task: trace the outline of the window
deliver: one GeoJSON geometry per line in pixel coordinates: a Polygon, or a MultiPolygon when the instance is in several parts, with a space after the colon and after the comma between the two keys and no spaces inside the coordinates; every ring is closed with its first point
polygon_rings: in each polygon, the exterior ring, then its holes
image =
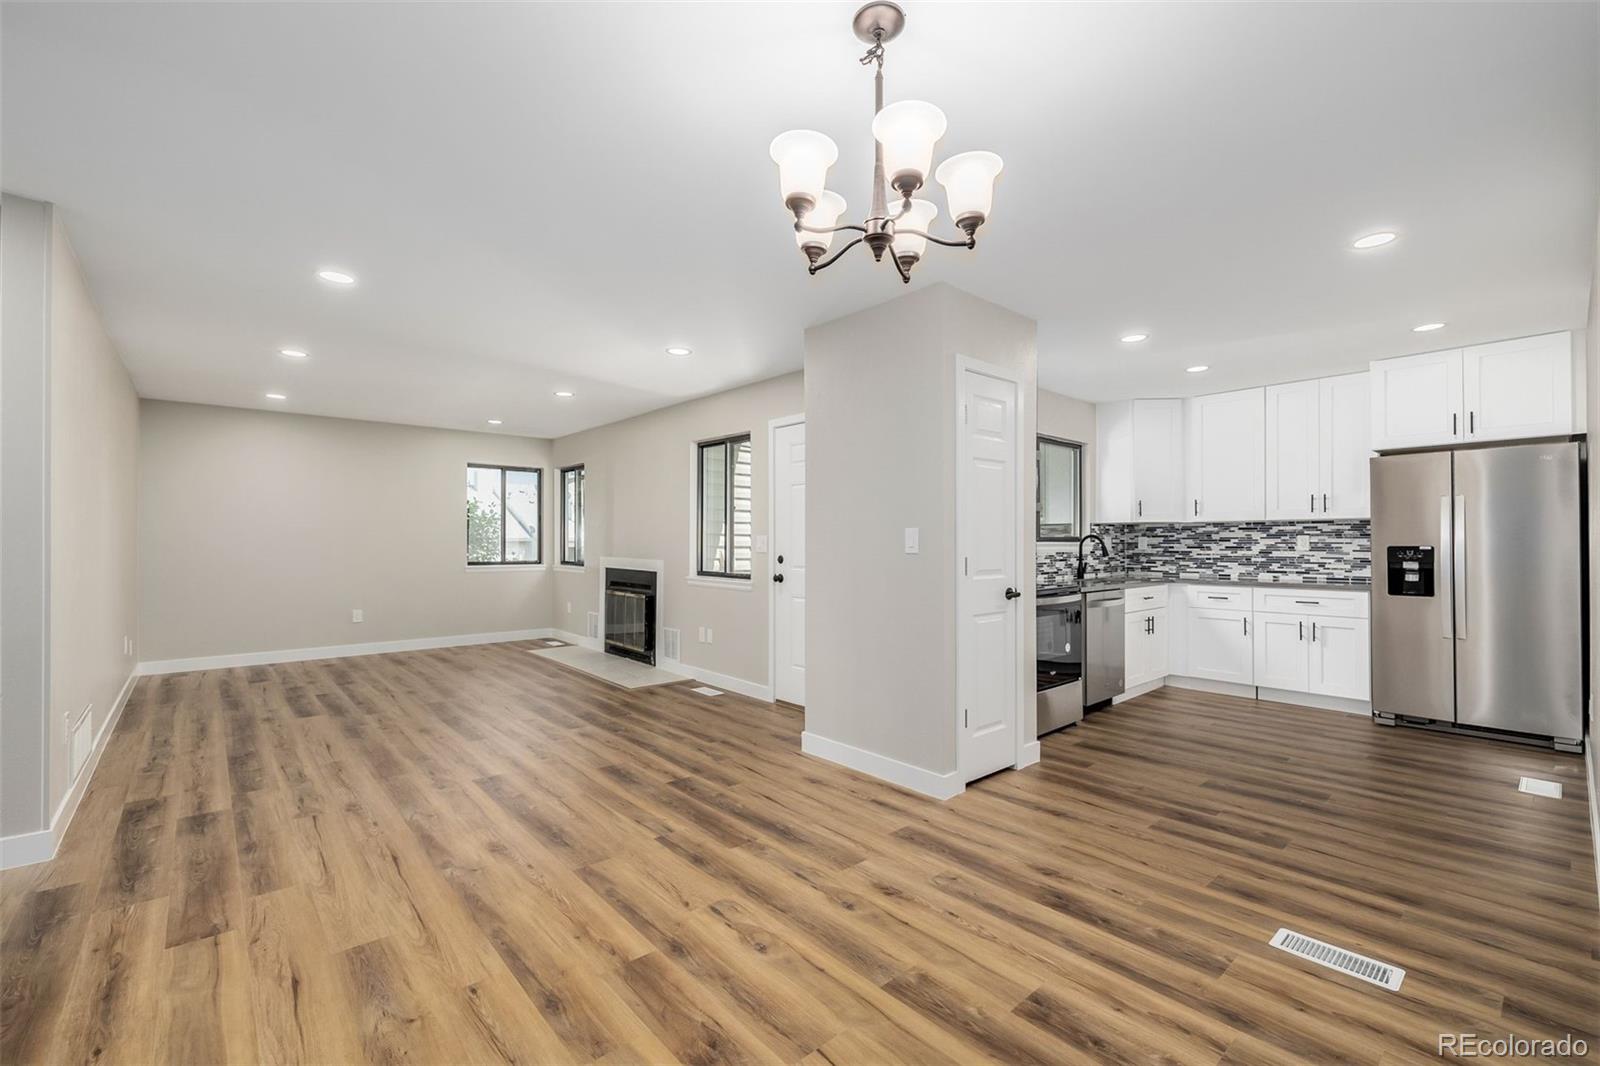
{"type": "Polygon", "coordinates": [[[577,465],[561,469],[561,498],[560,561],[562,565],[584,566],[584,466],[577,465]]]}
{"type": "Polygon", "coordinates": [[[697,573],[703,576],[750,579],[752,567],[752,511],[751,438],[745,435],[700,443],[697,448],[697,573]]]}
{"type": "Polygon", "coordinates": [[[540,525],[541,471],[537,469],[468,464],[466,474],[467,565],[536,564],[540,562],[540,525]]]}
{"type": "Polygon", "coordinates": [[[1075,541],[1083,533],[1082,506],[1081,446],[1076,443],[1040,436],[1036,446],[1037,484],[1036,512],[1038,541],[1075,541]]]}

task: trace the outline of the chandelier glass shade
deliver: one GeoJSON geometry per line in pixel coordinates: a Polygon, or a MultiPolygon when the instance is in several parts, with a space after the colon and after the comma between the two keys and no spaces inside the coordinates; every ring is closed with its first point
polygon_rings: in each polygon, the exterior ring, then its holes
{"type": "Polygon", "coordinates": [[[814,130],[791,130],[772,140],[769,153],[779,169],[780,193],[785,209],[793,215],[796,243],[808,259],[810,274],[826,268],[858,244],[866,244],[877,262],[887,253],[905,283],[930,244],[974,249],[976,231],[991,215],[994,183],[1004,166],[998,154],[974,150],[952,156],[933,169],[934,150],[948,128],[945,113],[929,102],[910,100],[883,105],[883,47],[904,29],[905,13],[890,0],[874,0],[858,10],[852,22],[857,36],[871,46],[859,62],[874,66],[874,169],[870,212],[862,223],[839,222],[847,206],[842,197],[826,188],[827,172],[839,157],[836,143],[814,130]],[[939,210],[931,200],[913,198],[928,182],[930,174],[944,189],[950,217],[965,238],[946,239],[930,232],[939,210]],[[858,234],[830,256],[833,235],[842,232],[858,234]]]}

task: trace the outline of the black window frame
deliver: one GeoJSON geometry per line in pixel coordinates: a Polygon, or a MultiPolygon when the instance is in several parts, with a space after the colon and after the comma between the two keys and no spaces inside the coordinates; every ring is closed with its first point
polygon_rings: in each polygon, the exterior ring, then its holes
{"type": "Polygon", "coordinates": [[[1084,492],[1084,460],[1085,446],[1080,442],[1039,433],[1036,437],[1036,504],[1035,525],[1036,543],[1075,543],[1087,528],[1084,492]],[[1071,536],[1045,535],[1043,522],[1044,494],[1043,448],[1046,444],[1071,448],[1076,451],[1077,475],[1075,479],[1076,497],[1076,523],[1079,533],[1071,536]]]}
{"type": "MultiPolygon", "coordinates": [[[[481,561],[467,560],[467,567],[493,567],[502,566],[543,566],[543,469],[487,463],[468,462],[467,469],[499,470],[501,507],[500,520],[500,559],[496,561],[481,561]],[[510,510],[506,476],[508,472],[529,473],[534,475],[538,527],[534,540],[534,558],[530,560],[509,560],[505,559],[506,545],[506,523],[510,510]]],[[[471,544],[471,527],[469,518],[467,528],[467,545],[471,544]]]]}
{"type": "Polygon", "coordinates": [[[558,551],[558,561],[560,565],[582,568],[586,565],[584,538],[585,533],[584,488],[586,477],[584,464],[579,463],[560,468],[558,489],[560,513],[558,551]],[[566,552],[568,523],[566,482],[567,474],[576,473],[576,490],[574,496],[574,505],[577,533],[575,540],[577,559],[567,559],[566,552]]]}
{"type": "MultiPolygon", "coordinates": [[[[727,569],[721,571],[705,569],[704,516],[704,458],[707,449],[721,447],[727,451],[726,473],[724,489],[724,505],[729,534],[727,565],[731,568],[734,553],[732,539],[734,508],[734,478],[731,445],[749,443],[751,452],[752,484],[755,463],[752,433],[746,432],[697,442],[696,446],[694,487],[696,520],[695,527],[695,572],[698,577],[728,580],[752,580],[754,563],[749,573],[740,573],[727,569]]],[[[752,517],[754,501],[752,493],[751,507],[752,517]]]]}

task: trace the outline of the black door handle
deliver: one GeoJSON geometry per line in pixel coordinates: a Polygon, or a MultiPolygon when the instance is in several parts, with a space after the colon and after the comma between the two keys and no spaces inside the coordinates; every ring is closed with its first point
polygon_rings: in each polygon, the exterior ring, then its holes
{"type": "Polygon", "coordinates": [[[1013,600],[1022,596],[1021,592],[1014,588],[1008,587],[1005,591],[1005,598],[1008,600],[1013,600]]]}
{"type": "Polygon", "coordinates": [[[780,573],[774,575],[773,580],[776,583],[783,583],[784,579],[784,575],[780,573]]]}

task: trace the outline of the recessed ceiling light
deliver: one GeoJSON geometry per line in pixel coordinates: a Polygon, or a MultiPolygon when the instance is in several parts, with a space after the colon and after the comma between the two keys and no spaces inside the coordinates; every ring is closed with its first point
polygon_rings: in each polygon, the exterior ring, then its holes
{"type": "Polygon", "coordinates": [[[1130,344],[1142,342],[1148,339],[1148,334],[1144,333],[1133,333],[1120,337],[1122,343],[1130,344]]]}
{"type": "Polygon", "coordinates": [[[1370,234],[1356,239],[1353,243],[1354,249],[1369,249],[1389,244],[1396,239],[1397,233],[1384,231],[1370,234]]]}
{"type": "Polygon", "coordinates": [[[287,399],[285,394],[274,392],[269,392],[265,394],[265,399],[276,401],[283,401],[287,399]]]}
{"type": "Polygon", "coordinates": [[[488,419],[487,423],[491,425],[499,425],[503,424],[503,420],[499,419],[488,419]]]}
{"type": "Polygon", "coordinates": [[[280,355],[291,359],[300,360],[308,358],[308,353],[303,350],[291,348],[280,349],[280,355]]]}
{"type": "Polygon", "coordinates": [[[1440,322],[1432,322],[1423,324],[1413,327],[1413,332],[1429,332],[1442,329],[1446,323],[1440,322]]]}
{"type": "Polygon", "coordinates": [[[336,285],[347,286],[355,284],[356,278],[347,272],[331,268],[319,270],[317,275],[321,280],[336,285]]]}
{"type": "Polygon", "coordinates": [[[559,390],[554,392],[554,395],[559,398],[572,398],[575,394],[571,391],[563,390],[559,390]]]}
{"type": "Polygon", "coordinates": [[[1193,374],[1202,373],[1209,370],[1209,365],[1194,365],[1186,368],[1186,372],[1193,374]]]}
{"type": "Polygon", "coordinates": [[[692,349],[681,346],[672,346],[665,349],[666,353],[670,356],[677,357],[685,357],[692,354],[692,349]]]}

